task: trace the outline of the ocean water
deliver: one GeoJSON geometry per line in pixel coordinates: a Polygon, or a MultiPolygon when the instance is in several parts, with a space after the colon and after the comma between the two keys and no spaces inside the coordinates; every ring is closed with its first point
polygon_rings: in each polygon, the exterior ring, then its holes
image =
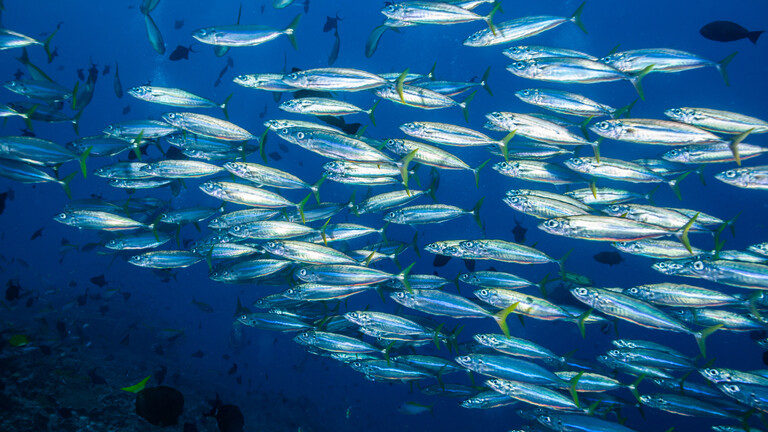
{"type": "MultiPolygon", "coordinates": [[[[403,430],[467,430],[506,431],[528,423],[514,413],[525,404],[479,411],[461,408],[459,399],[422,395],[418,388],[437,382],[433,379],[414,384],[372,382],[341,362],[309,354],[291,339],[294,335],[241,326],[233,319],[238,299],[248,308],[258,298],[287,289],[288,283],[223,284],[209,280],[206,261],[163,274],[129,264],[126,254],[114,254],[99,244],[111,236],[62,225],[52,219],[71,201],[56,184],[26,185],[0,178],[0,191],[13,191],[0,218],[0,270],[5,281],[19,280],[23,299],[3,303],[0,315],[3,360],[6,364],[1,409],[49,418],[44,430],[66,430],[71,419],[58,418],[57,408],[72,407],[84,423],[100,422],[110,430],[153,430],[133,413],[133,395],[120,390],[165,367],[168,376],[163,383],[179,389],[187,401],[182,419],[203,430],[216,430],[215,422],[201,418],[216,395],[243,410],[246,430],[403,430]],[[397,410],[405,401],[434,406],[432,414],[406,415],[397,410]],[[25,349],[6,343],[16,333],[30,339],[25,349]],[[95,385],[87,372],[95,370],[107,383],[95,385]],[[51,398],[32,404],[31,389],[51,398]],[[90,280],[101,274],[108,283],[100,288],[90,280]],[[192,300],[209,305],[213,312],[204,311],[192,300]],[[51,347],[51,355],[40,354],[39,346],[51,347]]],[[[589,85],[544,83],[515,77],[504,69],[510,61],[500,53],[508,45],[480,48],[462,46],[464,38],[485,26],[482,21],[448,26],[426,25],[386,32],[370,59],[363,52],[370,31],[383,22],[383,2],[311,0],[306,13],[303,3],[277,10],[267,1],[243,1],[241,23],[283,28],[298,14],[303,15],[296,31],[297,51],[284,36],[259,46],[234,48],[221,58],[190,36],[198,28],[235,23],[241,3],[163,0],[151,14],[163,36],[167,52],[162,56],[151,48],[138,2],[5,2],[2,26],[41,39],[61,25],[50,46],[59,54],[49,64],[41,46],[28,47],[31,60],[62,86],[72,89],[80,71],[95,65],[100,71],[92,101],[83,111],[79,126],[80,136],[98,135],[106,125],[126,120],[159,119],[162,113],[183,110],[114,95],[113,86],[116,64],[124,90],[143,84],[180,88],[219,102],[232,95],[228,108],[229,120],[258,136],[269,119],[307,119],[278,109],[272,93],[244,88],[231,81],[237,75],[326,67],[334,41],[333,32],[322,32],[327,17],[339,16],[340,51],[334,65],[377,73],[427,72],[434,66],[437,79],[460,81],[477,80],[489,65],[492,96],[480,89],[470,104],[468,124],[458,108],[427,111],[382,101],[375,111],[376,126],[363,114],[346,118],[367,125],[365,134],[374,139],[407,138],[398,127],[408,121],[435,121],[465,126],[481,131],[487,112],[498,111],[529,113],[537,110],[515,98],[514,91],[534,87],[568,89],[614,107],[626,106],[638,97],[627,81],[589,85]],[[176,46],[193,47],[188,60],[170,61],[169,56],[176,46]]],[[[602,56],[614,49],[670,48],[688,51],[716,61],[739,51],[728,67],[729,86],[714,68],[647,76],[643,82],[646,98],[634,106],[631,117],[664,119],[663,110],[683,106],[723,109],[766,119],[768,52],[765,40],[724,43],[703,39],[698,28],[714,20],[732,20],[751,30],[764,29],[768,6],[760,0],[732,2],[617,2],[589,0],[582,16],[588,35],[570,23],[517,43],[562,47],[602,56]]],[[[557,259],[573,249],[565,268],[591,278],[598,287],[624,287],[672,280],[739,294],[748,290],[697,280],[664,276],[651,269],[652,259],[622,254],[623,262],[610,266],[595,261],[594,254],[613,250],[609,244],[551,236],[536,228],[540,221],[512,210],[502,202],[506,189],[535,188],[563,193],[567,188],[509,179],[487,166],[480,174],[479,188],[467,171],[441,171],[437,202],[469,209],[483,196],[481,230],[468,215],[442,224],[386,227],[386,238],[410,242],[418,232],[417,247],[441,240],[492,238],[512,241],[516,220],[527,229],[526,243],[557,259]]],[[[704,185],[694,173],[681,182],[682,202],[663,184],[654,196],[654,205],[694,209],[728,220],[737,216],[734,233],[724,231],[725,249],[740,249],[768,239],[765,191],[738,189],[716,180],[713,175],[735,164],[712,164],[703,169],[704,185]]],[[[614,328],[589,327],[583,339],[574,323],[509,318],[511,334],[541,343],[556,353],[594,363],[616,337],[653,340],[695,357],[699,352],[692,336],[648,329],[621,320],[614,328]]],[[[197,186],[205,180],[189,179],[176,197],[166,188],[127,194],[92,174],[95,168],[129,158],[127,152],[111,158],[89,158],[87,179],[78,174],[71,183],[73,199],[99,197],[114,202],[151,195],[167,201],[170,207],[219,206],[221,202],[202,193],[197,186]]],[[[610,392],[628,402],[621,410],[627,426],[639,431],[705,431],[712,425],[739,422],[677,416],[644,406],[642,413],[628,390],[610,392]]],[[[747,333],[718,331],[707,340],[707,354],[716,367],[750,370],[766,368],[762,350],[747,333]]],[[[286,142],[270,132],[267,142],[268,164],[313,183],[322,176],[326,159],[286,142]]],[[[505,2],[494,22],[530,15],[570,16],[580,2],[505,2]]],[[[403,267],[415,262],[412,274],[437,274],[451,280],[467,269],[458,258],[436,268],[431,253],[409,249],[398,257],[403,267]]],[[[364,309],[419,315],[372,291],[354,296],[327,313],[364,309]]],[[[536,282],[558,274],[557,264],[523,265],[477,260],[477,271],[493,267],[536,282]]],[[[601,147],[602,156],[627,160],[659,156],[665,147],[607,141],[601,147]]],[[[458,342],[471,341],[472,334],[499,331],[492,321],[433,317],[446,331],[464,324],[458,342]]],[[[33,122],[35,136],[64,144],[78,137],[70,125],[33,122]]],[[[355,189],[358,202],[369,190],[326,181],[319,191],[323,202],[347,202],[355,189]]],[[[0,51],[0,76],[9,81],[24,66],[15,60],[21,49],[0,51]]],[[[379,228],[384,224],[381,213],[357,217],[346,210],[331,219],[379,228]]],[[[484,148],[449,148],[474,168],[490,157],[484,148]]],[[[366,109],[377,99],[370,91],[334,95],[366,109]]],[[[556,303],[579,305],[563,286],[548,284],[549,298],[556,303]]],[[[182,246],[211,232],[202,222],[200,230],[189,224],[180,230],[182,246]]],[[[1,136],[19,135],[26,126],[20,118],[10,118],[2,124],[1,136]]],[[[483,376],[445,375],[445,382],[483,385],[483,376]]],[[[693,245],[709,251],[715,247],[711,235],[691,234],[693,245]]],[[[457,353],[427,345],[416,352],[453,359],[457,353]]],[[[648,192],[653,186],[605,182],[601,184],[648,192]]],[[[351,249],[379,240],[371,236],[349,242],[351,249]]],[[[380,262],[375,267],[395,274],[400,270],[391,262],[380,262]]],[[[61,177],[79,169],[75,161],[61,166],[61,177]]],[[[429,168],[416,171],[422,186],[429,184],[429,168]]],[[[283,195],[296,203],[306,191],[286,191],[283,195]]],[[[752,135],[747,142],[766,147],[765,135],[752,135]]],[[[644,382],[639,393],[661,393],[652,383],[644,382]]],[[[0,103],[23,99],[3,89],[0,103]]],[[[146,160],[163,158],[156,147],[150,146],[146,160]]],[[[194,111],[222,118],[220,109],[194,111]]],[[[395,190],[396,186],[373,187],[374,193],[395,190]]],[[[471,296],[470,285],[461,285],[461,295],[471,296]]],[[[760,157],[743,163],[747,166],[763,164],[760,157]]],[[[486,4],[476,10],[485,15],[492,7],[486,4]]],[[[261,163],[258,152],[246,160],[261,163]]],[[[179,249],[173,240],[162,248],[179,249]]],[[[536,286],[524,290],[539,296],[536,286]]],[[[228,203],[227,212],[242,207],[228,203]]],[[[752,425],[764,428],[754,415],[752,425]]],[[[705,381],[694,372],[690,380],[705,381]]],[[[619,374],[623,383],[635,379],[619,374]]],[[[484,131],[500,139],[503,133],[484,131]]]]}

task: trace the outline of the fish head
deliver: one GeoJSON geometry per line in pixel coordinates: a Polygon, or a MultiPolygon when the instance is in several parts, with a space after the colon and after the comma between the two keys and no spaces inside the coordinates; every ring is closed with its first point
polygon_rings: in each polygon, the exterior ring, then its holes
{"type": "Polygon", "coordinates": [[[286,74],[282,78],[282,82],[293,87],[301,88],[305,88],[309,83],[309,78],[306,73],[298,72],[294,72],[286,74]]]}
{"type": "Polygon", "coordinates": [[[300,128],[283,128],[278,131],[278,135],[291,143],[301,146],[307,146],[311,134],[300,128]]]}
{"type": "Polygon", "coordinates": [[[498,303],[498,294],[495,289],[487,288],[481,288],[474,291],[473,290],[473,294],[479,299],[489,304],[493,305],[498,303]]]}
{"type": "MultiPolygon", "coordinates": [[[[505,125],[509,122],[511,118],[511,114],[507,112],[493,112],[486,114],[486,118],[491,124],[493,126],[505,131],[509,130],[505,125]]],[[[486,126],[486,128],[493,129],[490,127],[486,126]]]]}
{"type": "Polygon", "coordinates": [[[387,18],[400,21],[406,19],[406,9],[404,5],[392,3],[387,5],[382,9],[381,8],[381,13],[387,17],[387,18]]]}
{"type": "Polygon", "coordinates": [[[712,274],[717,273],[717,268],[712,262],[701,259],[693,259],[684,263],[684,271],[686,275],[695,275],[699,277],[707,278],[707,276],[712,274]]]}
{"type": "Polygon", "coordinates": [[[655,295],[653,291],[648,289],[641,286],[637,286],[629,288],[623,290],[623,294],[628,295],[628,296],[646,301],[652,301],[655,299],[655,295]]]}
{"type": "Polygon", "coordinates": [[[293,287],[289,288],[282,292],[283,297],[286,297],[290,299],[298,300],[302,300],[303,298],[303,289],[297,286],[298,287],[293,287]]]}
{"type": "Polygon", "coordinates": [[[424,125],[420,123],[416,122],[408,122],[403,124],[398,128],[402,131],[408,135],[422,137],[428,136],[425,129],[424,125]]]}
{"type": "Polygon", "coordinates": [[[463,41],[463,45],[473,47],[481,47],[488,46],[495,40],[495,36],[493,34],[489,29],[483,29],[472,34],[463,41]]]}
{"type": "Polygon", "coordinates": [[[127,90],[127,93],[136,98],[146,100],[152,98],[152,88],[148,86],[137,86],[139,87],[134,87],[127,90]]]}
{"type": "Polygon", "coordinates": [[[538,75],[539,71],[539,65],[537,61],[533,59],[529,60],[524,60],[516,61],[507,66],[506,69],[513,74],[520,77],[533,79],[538,75]]]}
{"type": "Polygon", "coordinates": [[[714,383],[727,382],[732,381],[733,377],[727,369],[705,368],[699,370],[699,373],[706,379],[714,383]]]}
{"type": "Polygon", "coordinates": [[[532,89],[525,89],[515,92],[515,96],[525,102],[533,104],[539,103],[543,100],[543,96],[538,89],[530,88],[532,89]]]}
{"type": "Polygon", "coordinates": [[[397,211],[392,211],[387,213],[383,218],[386,221],[392,223],[400,224],[404,224],[405,222],[405,216],[402,210],[395,210],[397,211]]]}
{"type": "Polygon", "coordinates": [[[498,340],[495,335],[491,334],[475,334],[473,337],[477,342],[483,345],[488,346],[494,346],[498,340]]]}
{"type": "Polygon", "coordinates": [[[462,366],[463,367],[472,370],[476,369],[475,368],[475,361],[473,361],[473,358],[469,355],[462,355],[464,356],[459,356],[455,358],[455,362],[462,366]]]}
{"type": "Polygon", "coordinates": [[[668,275],[676,275],[681,273],[684,269],[684,265],[676,260],[671,260],[653,263],[651,267],[655,270],[663,274],[668,275]]]}
{"type": "Polygon", "coordinates": [[[226,162],[223,166],[226,170],[236,175],[242,175],[247,172],[247,165],[242,162],[226,162]]]}
{"type": "Polygon", "coordinates": [[[396,154],[401,155],[407,154],[409,151],[406,145],[404,140],[400,139],[388,139],[385,143],[386,149],[396,154]]]}
{"type": "Polygon", "coordinates": [[[625,204],[612,204],[605,207],[602,211],[606,214],[610,216],[617,217],[624,217],[631,212],[631,208],[625,204]]]}
{"type": "Polygon", "coordinates": [[[519,176],[520,172],[520,166],[519,162],[515,161],[511,161],[507,162],[500,162],[493,165],[493,169],[502,174],[511,177],[515,177],[519,176]]]}
{"type": "Polygon", "coordinates": [[[123,249],[125,246],[125,242],[123,239],[117,238],[115,239],[111,239],[105,243],[105,247],[110,248],[108,249],[118,250],[123,249]]]}
{"type": "Polygon", "coordinates": [[[672,108],[664,111],[664,114],[671,119],[679,122],[686,123],[691,123],[698,120],[696,111],[691,108],[672,108]]]}
{"type": "Polygon", "coordinates": [[[350,311],[352,312],[347,312],[342,315],[344,318],[353,323],[360,326],[364,326],[368,324],[369,320],[366,318],[368,318],[363,312],[359,311],[350,311]]]}
{"type": "Polygon", "coordinates": [[[668,161],[672,162],[676,162],[685,163],[691,161],[691,155],[689,149],[683,147],[678,148],[674,148],[662,154],[661,158],[668,161]]]}
{"type": "Polygon", "coordinates": [[[180,127],[184,124],[185,117],[183,113],[172,112],[166,113],[160,117],[169,124],[173,126],[180,127]]]}
{"type": "Polygon", "coordinates": [[[755,244],[748,247],[748,251],[762,256],[768,256],[768,242],[764,242],[764,243],[755,244]]]}
{"type": "Polygon", "coordinates": [[[612,242],[611,245],[620,251],[627,253],[634,254],[641,252],[641,246],[636,242],[612,242]]]}
{"type": "Polygon", "coordinates": [[[301,345],[308,346],[312,346],[316,342],[317,338],[313,331],[306,331],[300,333],[293,338],[294,341],[301,345]]]}
{"type": "Polygon", "coordinates": [[[216,43],[221,36],[221,32],[217,31],[215,27],[209,27],[196,30],[192,32],[192,37],[199,41],[203,43],[212,44],[216,43]]]}
{"type": "Polygon", "coordinates": [[[515,61],[520,61],[527,60],[535,58],[540,51],[532,46],[514,46],[516,47],[511,47],[504,50],[503,54],[515,61]]]}
{"type": "Polygon", "coordinates": [[[721,391],[730,396],[738,400],[742,399],[737,397],[742,391],[741,387],[737,384],[733,383],[726,383],[722,384],[718,384],[717,386],[721,391]]]}
{"type": "Polygon", "coordinates": [[[466,240],[468,241],[463,241],[459,243],[459,247],[463,250],[472,254],[479,255],[484,255],[487,251],[487,245],[485,242],[478,240],[466,240]]]}
{"type": "Polygon", "coordinates": [[[72,213],[66,212],[61,212],[54,216],[53,219],[58,222],[67,225],[75,225],[77,222],[77,218],[72,213]]]}
{"type": "Polygon", "coordinates": [[[219,184],[213,181],[207,181],[203,183],[199,186],[199,187],[202,191],[210,195],[214,196],[223,188],[219,184]]]}
{"type": "Polygon", "coordinates": [[[570,221],[564,217],[559,217],[546,220],[537,225],[538,228],[550,234],[564,236],[568,237],[573,235],[575,231],[571,225],[570,221]]]}
{"type": "Polygon", "coordinates": [[[599,293],[595,290],[590,289],[586,287],[575,287],[570,290],[571,294],[578,300],[587,305],[594,308],[600,303],[600,298],[599,293]]]}
{"type": "Polygon", "coordinates": [[[621,70],[623,65],[628,61],[629,55],[624,52],[620,52],[611,54],[599,59],[600,62],[606,64],[615,68],[621,70]]]}
{"type": "Polygon", "coordinates": [[[414,294],[406,291],[398,291],[389,295],[391,298],[398,303],[404,306],[409,307],[415,303],[415,298],[414,294]]]}
{"type": "Polygon", "coordinates": [[[112,136],[116,136],[118,137],[122,135],[123,129],[119,124],[113,124],[106,126],[102,131],[105,135],[112,136]]]}
{"type": "Polygon", "coordinates": [[[650,406],[650,407],[662,409],[661,408],[666,405],[666,401],[663,397],[656,395],[651,395],[647,394],[640,396],[640,402],[644,405],[650,406]]]}
{"type": "Polygon", "coordinates": [[[562,418],[561,419],[554,415],[550,415],[544,414],[545,415],[540,415],[536,417],[536,421],[537,421],[544,426],[555,431],[559,431],[563,430],[562,418]]]}
{"type": "Polygon", "coordinates": [[[128,260],[128,262],[135,265],[142,266],[150,262],[150,257],[144,254],[139,254],[141,255],[137,255],[131,256],[128,260]]]}
{"type": "Polygon", "coordinates": [[[623,134],[626,129],[625,124],[619,120],[615,119],[605,120],[597,122],[590,126],[589,125],[589,130],[598,135],[605,138],[616,139],[620,138],[623,134]]]}
{"type": "Polygon", "coordinates": [[[474,273],[467,273],[463,274],[460,274],[458,278],[460,280],[459,281],[470,284],[476,284],[478,281],[478,279],[474,273]]]}
{"type": "Polygon", "coordinates": [[[251,320],[249,315],[247,314],[242,314],[237,317],[237,321],[245,325],[252,325],[252,320],[251,320]]]}
{"type": "Polygon", "coordinates": [[[300,99],[293,99],[282,102],[278,107],[280,109],[287,112],[296,113],[302,113],[305,108],[309,105],[309,103],[300,99]]]}
{"type": "Polygon", "coordinates": [[[529,199],[523,196],[506,196],[503,200],[508,206],[520,212],[527,213],[533,210],[531,203],[529,199]]]}
{"type": "Polygon", "coordinates": [[[346,171],[345,167],[346,165],[344,161],[332,161],[324,164],[323,167],[326,171],[336,173],[343,173],[346,171]]]}
{"type": "Polygon", "coordinates": [[[260,82],[256,76],[252,74],[243,74],[237,76],[233,78],[233,82],[239,85],[246,87],[257,87],[260,82]]]}
{"type": "Polygon", "coordinates": [[[744,187],[749,184],[750,176],[750,168],[738,168],[736,169],[732,169],[715,174],[714,177],[719,180],[727,184],[729,184],[744,187]]]}
{"type": "MultiPolygon", "coordinates": [[[[236,225],[229,228],[228,233],[234,236],[239,238],[248,237],[250,231],[246,225],[236,225]]],[[[210,222],[208,227],[212,227],[212,224],[217,220],[215,219],[210,222]]]]}

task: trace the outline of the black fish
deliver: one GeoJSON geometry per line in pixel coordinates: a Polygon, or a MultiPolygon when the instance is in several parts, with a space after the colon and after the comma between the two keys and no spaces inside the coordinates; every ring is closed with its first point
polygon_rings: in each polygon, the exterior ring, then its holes
{"type": "Polygon", "coordinates": [[[0,214],[4,213],[6,199],[10,198],[11,200],[14,198],[13,193],[13,191],[9,189],[9,191],[7,192],[0,193],[0,214]]]}
{"type": "Polygon", "coordinates": [[[79,306],[83,306],[87,303],[88,293],[88,289],[86,289],[85,293],[82,294],[76,297],[76,301],[79,306]]]}
{"type": "Polygon", "coordinates": [[[124,115],[128,114],[131,110],[131,106],[129,105],[127,105],[123,108],[122,113],[124,115]]]}
{"type": "Polygon", "coordinates": [[[514,220],[515,226],[512,230],[513,235],[515,243],[525,243],[526,239],[525,234],[526,236],[527,229],[522,226],[520,221],[515,218],[514,220]]]}
{"type": "Polygon", "coordinates": [[[203,351],[199,350],[190,355],[192,356],[191,357],[197,358],[201,358],[205,356],[205,354],[203,351]]]}
{"type": "Polygon", "coordinates": [[[179,61],[183,59],[189,59],[189,52],[195,53],[191,45],[187,47],[180,45],[178,45],[174,51],[169,55],[169,60],[174,61],[179,61]]]}
{"type": "Polygon", "coordinates": [[[14,73],[14,77],[16,80],[20,80],[24,75],[24,72],[20,69],[16,69],[18,70],[14,73]]]}
{"type": "Polygon", "coordinates": [[[84,81],[85,81],[84,69],[77,69],[77,73],[79,80],[84,81]]]}
{"type": "Polygon", "coordinates": [[[88,375],[91,380],[92,384],[98,385],[107,384],[107,382],[102,376],[98,375],[95,368],[88,372],[88,375]]]}
{"type": "Polygon", "coordinates": [[[174,29],[179,30],[177,29],[181,29],[184,25],[184,20],[176,20],[174,25],[174,29]]]}
{"type": "Polygon", "coordinates": [[[91,63],[91,66],[88,70],[89,75],[88,76],[88,80],[92,80],[95,82],[99,75],[98,65],[96,64],[91,63]]]}
{"type": "Polygon", "coordinates": [[[244,428],[244,418],[240,409],[234,405],[224,405],[221,400],[218,394],[215,401],[208,401],[212,408],[211,412],[203,415],[215,418],[220,432],[243,432],[244,428]]]}
{"type": "MultiPolygon", "coordinates": [[[[113,88],[115,94],[118,98],[122,98],[123,94],[123,90],[121,82],[119,76],[119,66],[116,62],[116,68],[114,77],[113,88]]],[[[126,114],[125,109],[122,114],[126,114]]]]}
{"type": "Polygon", "coordinates": [[[238,367],[236,363],[233,363],[232,367],[228,370],[228,375],[234,375],[237,371],[238,367]]]}
{"type": "Polygon", "coordinates": [[[596,261],[610,266],[618,264],[623,261],[622,257],[619,252],[613,251],[605,251],[594,255],[593,257],[596,261]]]}
{"type": "Polygon", "coordinates": [[[334,29],[338,29],[338,21],[342,21],[342,20],[338,15],[338,14],[334,17],[327,17],[326,23],[325,23],[323,28],[323,32],[328,32],[334,29]]]}
{"type": "Polygon", "coordinates": [[[433,266],[436,267],[442,267],[444,266],[450,261],[451,257],[442,255],[436,255],[433,261],[433,266]]]}
{"type": "Polygon", "coordinates": [[[48,62],[50,64],[53,60],[55,58],[59,56],[58,51],[58,47],[55,47],[53,51],[50,54],[48,62]]]}
{"type": "Polygon", "coordinates": [[[703,26],[700,30],[700,34],[704,37],[710,40],[722,42],[729,42],[747,38],[754,44],[756,44],[759,37],[765,31],[749,31],[738,24],[728,21],[714,21],[703,26]]]}
{"type": "Polygon", "coordinates": [[[132,294],[129,292],[123,292],[122,294],[125,302],[127,302],[130,298],[132,294]]]}
{"type": "Polygon", "coordinates": [[[103,67],[102,74],[103,75],[107,75],[110,71],[110,65],[106,65],[103,67]]]}
{"type": "Polygon", "coordinates": [[[146,420],[151,424],[159,426],[164,426],[177,425],[179,416],[183,413],[184,400],[183,395],[177,390],[173,388],[165,386],[157,386],[159,387],[146,388],[137,393],[135,406],[137,414],[146,420]]]}
{"type": "Polygon", "coordinates": [[[27,301],[26,302],[25,307],[28,308],[32,307],[36,300],[36,297],[29,297],[27,301]]]}
{"type": "Polygon", "coordinates": [[[21,293],[21,287],[18,280],[14,279],[7,282],[5,296],[6,301],[11,301],[16,300],[21,298],[20,291],[21,293]]]}
{"type": "Polygon", "coordinates": [[[100,275],[90,278],[90,282],[96,285],[100,288],[101,288],[107,284],[107,282],[104,275],[100,273],[100,275]]]}
{"type": "Polygon", "coordinates": [[[34,232],[31,237],[30,240],[34,240],[42,235],[42,234],[44,227],[41,227],[41,228],[34,232]]]}
{"type": "Polygon", "coordinates": [[[21,129],[21,135],[23,136],[32,137],[36,137],[36,134],[32,131],[26,128],[25,129],[21,129]]]}
{"type": "Polygon", "coordinates": [[[328,65],[331,66],[335,62],[338,57],[340,46],[340,39],[338,31],[336,31],[335,34],[335,38],[331,53],[329,54],[328,65]]]}

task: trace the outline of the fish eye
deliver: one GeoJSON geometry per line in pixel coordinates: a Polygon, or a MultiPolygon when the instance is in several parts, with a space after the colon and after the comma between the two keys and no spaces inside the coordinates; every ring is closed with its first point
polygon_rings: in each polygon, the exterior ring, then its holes
{"type": "Polygon", "coordinates": [[[522,89],[521,94],[525,96],[530,96],[531,92],[530,90],[526,89],[527,90],[523,90],[522,89]]]}
{"type": "Polygon", "coordinates": [[[550,228],[555,228],[559,225],[558,221],[551,219],[544,222],[545,226],[546,226],[550,228]]]}
{"type": "Polygon", "coordinates": [[[289,131],[288,128],[283,128],[280,132],[281,134],[286,135],[290,132],[289,131]]]}
{"type": "Polygon", "coordinates": [[[677,116],[681,116],[683,113],[681,109],[677,108],[676,108],[672,110],[672,113],[677,116]]]}
{"type": "Polygon", "coordinates": [[[240,316],[240,320],[245,320],[247,319],[247,315],[244,314],[240,316]]]}
{"type": "Polygon", "coordinates": [[[405,293],[403,292],[399,292],[395,293],[395,295],[396,297],[401,299],[405,297],[405,293]]]}
{"type": "Polygon", "coordinates": [[[396,213],[394,212],[390,212],[387,214],[387,218],[392,219],[394,219],[396,217],[396,213]]]}
{"type": "Polygon", "coordinates": [[[596,123],[595,126],[597,129],[604,130],[608,130],[610,127],[610,123],[609,123],[606,121],[603,121],[596,123]]]}
{"type": "Polygon", "coordinates": [[[300,269],[302,270],[299,270],[298,274],[302,276],[306,276],[308,273],[309,272],[305,269],[300,269]]]}
{"type": "Polygon", "coordinates": [[[292,73],[288,75],[287,78],[291,80],[297,80],[298,78],[298,74],[294,73],[292,73]]]}
{"type": "Polygon", "coordinates": [[[629,289],[628,292],[634,294],[638,294],[639,292],[639,290],[635,287],[633,287],[629,289]]]}
{"type": "Polygon", "coordinates": [[[728,384],[723,386],[723,389],[731,393],[735,393],[739,392],[739,386],[735,384],[728,384]]]}
{"type": "Polygon", "coordinates": [[[60,219],[65,219],[69,216],[65,213],[60,213],[57,217],[60,219]]]}
{"type": "Polygon", "coordinates": [[[729,178],[735,178],[736,176],[736,172],[733,170],[729,170],[725,172],[724,175],[729,178]]]}
{"type": "Polygon", "coordinates": [[[470,36],[469,39],[474,41],[474,40],[479,40],[481,35],[479,33],[475,33],[470,36]]]}
{"type": "Polygon", "coordinates": [[[509,164],[506,162],[502,162],[498,164],[501,169],[507,169],[509,168],[509,164]]]}
{"type": "Polygon", "coordinates": [[[587,294],[588,292],[586,288],[580,287],[575,290],[576,294],[583,296],[587,294]]]}
{"type": "Polygon", "coordinates": [[[489,292],[487,289],[482,289],[478,291],[478,293],[481,297],[485,297],[488,296],[489,292]]]}
{"type": "Polygon", "coordinates": [[[704,263],[701,261],[697,261],[693,263],[693,267],[695,270],[699,270],[699,271],[704,269],[704,263]]]}
{"type": "Polygon", "coordinates": [[[393,5],[389,5],[384,9],[388,12],[394,12],[395,10],[395,6],[393,5]]]}
{"type": "Polygon", "coordinates": [[[305,135],[303,132],[299,132],[296,134],[296,138],[299,139],[304,139],[305,135]]]}
{"type": "Polygon", "coordinates": [[[270,241],[266,243],[266,246],[269,248],[275,248],[277,246],[275,242],[274,241],[270,241]]]}
{"type": "Polygon", "coordinates": [[[522,70],[526,68],[526,64],[523,62],[519,61],[513,63],[513,68],[518,70],[522,70]]]}

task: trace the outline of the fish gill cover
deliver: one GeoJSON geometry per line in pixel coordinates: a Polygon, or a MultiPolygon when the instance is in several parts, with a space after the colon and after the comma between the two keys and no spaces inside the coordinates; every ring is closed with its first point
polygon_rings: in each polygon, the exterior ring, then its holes
{"type": "Polygon", "coordinates": [[[0,140],[0,268],[7,287],[0,308],[0,430],[146,430],[148,421],[175,430],[567,430],[737,430],[767,428],[768,379],[764,370],[768,339],[766,188],[766,47],[758,38],[768,12],[764,2],[511,2],[471,1],[378,3],[354,1],[144,2],[0,2],[0,72],[4,78],[0,140]],[[145,398],[163,388],[184,406],[145,398]]]}

